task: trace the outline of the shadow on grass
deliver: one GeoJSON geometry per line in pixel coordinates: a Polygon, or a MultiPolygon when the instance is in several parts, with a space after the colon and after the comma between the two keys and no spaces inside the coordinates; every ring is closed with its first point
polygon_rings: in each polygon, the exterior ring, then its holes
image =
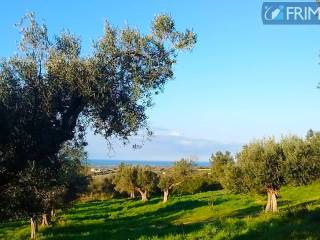
{"type": "MultiPolygon", "coordinates": [[[[263,206],[259,205],[252,206],[238,210],[231,215],[232,220],[228,222],[228,218],[222,219],[215,219],[209,222],[176,225],[172,223],[183,216],[186,212],[200,207],[207,206],[209,211],[208,201],[202,200],[198,200],[170,201],[166,204],[161,203],[161,199],[154,199],[151,201],[143,203],[139,201],[129,200],[124,207],[124,201],[114,201],[111,205],[107,203],[95,203],[96,209],[91,205],[86,205],[89,210],[88,214],[81,212],[80,216],[72,216],[72,223],[63,225],[63,223],[49,228],[42,231],[43,236],[47,239],[55,240],[88,239],[115,239],[119,240],[124,239],[136,239],[142,236],[150,238],[155,236],[162,237],[169,234],[174,235],[179,235],[184,239],[184,235],[195,232],[204,228],[204,224],[208,224],[219,231],[225,231],[229,239],[270,239],[274,240],[281,239],[320,239],[320,228],[318,227],[320,220],[320,209],[312,210],[308,210],[308,205],[318,201],[314,200],[294,205],[294,207],[288,207],[286,211],[281,211],[279,215],[268,220],[258,217],[262,221],[252,224],[248,224],[242,217],[257,215],[262,211],[263,206]],[[243,235],[239,235],[242,231],[243,235]]],[[[222,199],[215,204],[220,204],[228,200],[222,199]]],[[[214,237],[217,232],[211,231],[214,237]]],[[[82,205],[78,210],[84,210],[82,205]]]]}
{"type": "Polygon", "coordinates": [[[250,216],[254,216],[259,214],[264,211],[264,207],[260,205],[254,205],[256,206],[252,206],[245,208],[240,209],[234,212],[229,216],[232,217],[236,217],[241,218],[250,216]]]}
{"type": "MultiPolygon", "coordinates": [[[[218,198],[213,200],[213,204],[214,206],[221,205],[221,204],[226,202],[230,200],[226,198],[218,198]]],[[[210,203],[209,201],[208,205],[210,203]]]]}
{"type": "Polygon", "coordinates": [[[136,203],[128,206],[127,205],[127,209],[130,209],[138,207],[147,205],[156,204],[162,201],[160,200],[162,199],[156,198],[154,198],[149,200],[145,202],[144,202],[139,199],[132,200],[136,203]]]}
{"type": "MultiPolygon", "coordinates": [[[[81,239],[135,239],[141,236],[163,236],[169,233],[172,234],[185,234],[189,232],[194,231],[200,228],[202,224],[179,225],[175,225],[171,223],[173,220],[177,219],[184,214],[183,210],[188,211],[203,206],[207,205],[207,201],[182,201],[174,203],[162,206],[154,211],[144,213],[132,216],[119,216],[115,219],[109,219],[107,216],[99,219],[95,219],[91,222],[89,218],[83,218],[80,220],[69,225],[60,226],[53,227],[46,229],[42,232],[46,239],[56,240],[81,239]]],[[[153,205],[155,202],[145,203],[145,205],[153,205]]]]}
{"type": "Polygon", "coordinates": [[[287,211],[283,214],[280,213],[280,218],[273,218],[269,221],[263,222],[258,224],[242,235],[232,239],[244,240],[251,239],[268,240],[266,239],[279,240],[288,239],[293,240],[310,239],[320,239],[320,230],[319,226],[320,218],[320,208],[313,210],[309,210],[302,204],[299,206],[297,206],[287,211]]]}

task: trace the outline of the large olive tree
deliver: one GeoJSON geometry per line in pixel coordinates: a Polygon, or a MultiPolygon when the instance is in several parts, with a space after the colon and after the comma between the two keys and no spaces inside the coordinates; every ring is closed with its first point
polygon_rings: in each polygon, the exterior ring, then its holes
{"type": "Polygon", "coordinates": [[[284,178],[283,173],[281,167],[284,160],[283,152],[280,144],[274,140],[274,139],[270,138],[252,142],[249,144],[244,146],[242,150],[237,157],[237,165],[240,169],[242,173],[241,176],[244,185],[246,186],[241,189],[246,189],[250,191],[261,192],[267,193],[268,198],[266,207],[265,211],[278,212],[277,199],[279,191],[281,187],[284,183],[284,178]]]}
{"type": "Polygon", "coordinates": [[[0,185],[1,199],[11,199],[15,196],[20,196],[12,201],[31,217],[38,213],[42,207],[38,204],[43,195],[42,191],[48,188],[60,167],[57,155],[62,145],[66,142],[74,138],[76,133],[82,138],[88,126],[92,127],[95,133],[103,135],[107,140],[114,136],[127,142],[129,136],[135,134],[142,128],[146,128],[146,109],[152,105],[152,96],[161,91],[168,80],[173,78],[173,66],[176,61],[177,53],[182,50],[190,50],[196,42],[196,38],[193,32],[189,30],[182,32],[177,31],[173,20],[168,15],[158,15],[151,24],[151,33],[145,35],[135,28],[126,27],[120,30],[108,23],[105,24],[104,33],[94,44],[91,53],[85,56],[81,54],[81,43],[80,38],[66,31],[50,39],[47,31],[47,27],[38,23],[32,13],[28,14],[19,25],[22,36],[18,53],[1,61],[0,66],[0,185]],[[21,195],[6,191],[8,185],[16,187],[21,195]]]}

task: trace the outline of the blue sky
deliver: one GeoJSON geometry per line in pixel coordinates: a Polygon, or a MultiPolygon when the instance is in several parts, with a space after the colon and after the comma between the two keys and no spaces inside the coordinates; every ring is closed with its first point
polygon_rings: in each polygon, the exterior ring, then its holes
{"type": "MultiPolygon", "coordinates": [[[[175,19],[177,28],[191,27],[198,34],[198,44],[191,53],[180,55],[175,70],[175,80],[168,83],[163,94],[155,97],[155,106],[148,111],[150,117],[149,122],[156,135],[151,140],[147,141],[142,149],[133,150],[129,147],[123,148],[115,140],[113,150],[107,150],[107,145],[99,138],[89,133],[88,137],[89,145],[88,150],[90,158],[99,158],[157,160],[173,160],[186,156],[197,156],[202,160],[207,160],[211,153],[219,149],[236,152],[242,144],[252,139],[267,136],[279,137],[284,134],[294,134],[303,135],[310,127],[318,131],[320,122],[319,104],[320,100],[320,90],[316,89],[320,74],[319,58],[320,48],[320,26],[264,26],[260,18],[262,1],[214,1],[210,0],[186,1],[158,0],[120,1],[51,1],[30,0],[1,2],[0,41],[0,57],[10,56],[15,51],[18,35],[14,25],[27,11],[34,11],[39,19],[44,19],[52,35],[66,28],[81,36],[83,43],[83,53],[90,53],[91,42],[102,34],[104,20],[108,19],[111,23],[120,27],[127,23],[140,29],[144,32],[148,32],[151,20],[158,13],[169,13],[175,19]]],[[[133,142],[140,142],[141,138],[134,138],[133,142]]]]}

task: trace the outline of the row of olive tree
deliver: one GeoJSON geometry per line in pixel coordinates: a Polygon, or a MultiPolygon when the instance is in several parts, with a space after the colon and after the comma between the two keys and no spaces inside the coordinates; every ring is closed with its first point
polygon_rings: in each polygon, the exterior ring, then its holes
{"type": "Polygon", "coordinates": [[[296,136],[289,136],[283,137],[278,143],[274,138],[270,138],[254,141],[246,145],[242,148],[241,152],[236,155],[236,161],[229,152],[223,153],[219,152],[213,155],[211,159],[212,165],[212,174],[215,179],[220,182],[223,187],[233,192],[240,193],[252,192],[267,193],[267,200],[266,211],[278,212],[277,200],[280,188],[285,184],[298,185],[303,185],[308,184],[320,178],[320,133],[314,133],[311,129],[305,138],[301,138],[296,136]]]}
{"type": "Polygon", "coordinates": [[[111,180],[113,185],[114,186],[110,185],[110,181],[108,178],[106,186],[110,186],[112,191],[112,188],[121,193],[127,193],[131,198],[135,198],[135,193],[139,193],[141,197],[142,201],[147,201],[151,193],[157,191],[159,188],[163,193],[163,202],[167,202],[170,191],[175,187],[180,185],[188,179],[191,175],[193,171],[194,165],[194,161],[187,159],[182,159],[179,161],[175,162],[173,167],[166,170],[158,174],[153,171],[150,167],[144,166],[136,166],[121,164],[118,169],[118,171],[115,175],[111,180]]]}

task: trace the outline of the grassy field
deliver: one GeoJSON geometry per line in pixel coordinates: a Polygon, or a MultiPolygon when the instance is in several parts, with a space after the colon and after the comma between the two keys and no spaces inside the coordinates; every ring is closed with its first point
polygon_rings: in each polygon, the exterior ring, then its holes
{"type": "MultiPolygon", "coordinates": [[[[79,203],[67,211],[60,213],[51,227],[44,229],[39,229],[39,239],[62,240],[75,239],[79,240],[84,239],[180,239],[270,239],[320,239],[320,183],[304,187],[285,187],[281,189],[279,201],[280,213],[275,215],[262,213],[266,198],[262,196],[251,195],[253,196],[227,194],[223,191],[208,192],[171,198],[168,203],[163,204],[160,198],[154,198],[145,203],[138,200],[117,199],[79,203]]],[[[28,223],[22,221],[0,225],[0,239],[28,239],[29,234],[28,223]]]]}

